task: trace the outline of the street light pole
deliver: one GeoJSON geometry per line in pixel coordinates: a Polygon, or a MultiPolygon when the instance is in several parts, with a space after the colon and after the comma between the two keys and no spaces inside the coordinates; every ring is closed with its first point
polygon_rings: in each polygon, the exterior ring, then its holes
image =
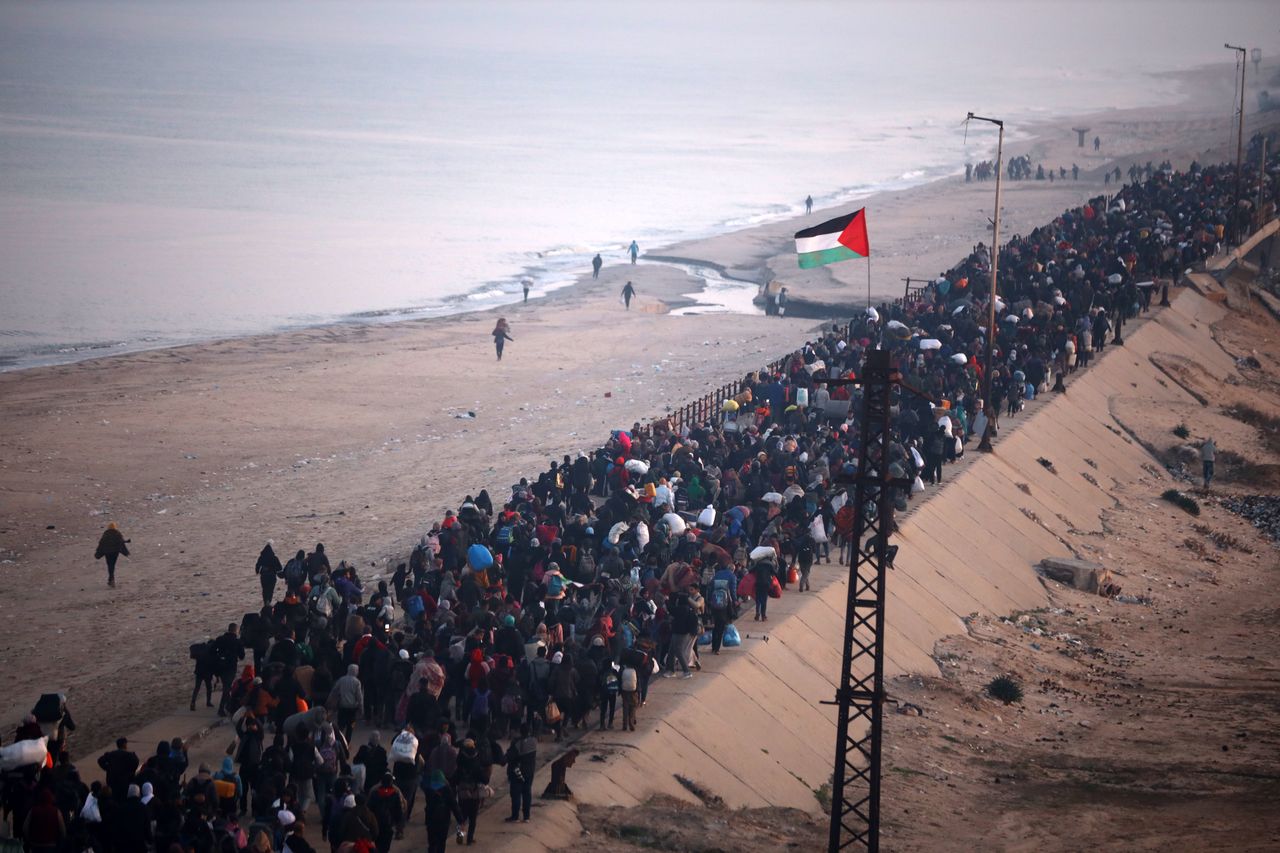
{"type": "Polygon", "coordinates": [[[1240,81],[1239,86],[1240,94],[1237,157],[1237,169],[1235,199],[1235,203],[1232,215],[1232,228],[1235,242],[1238,246],[1242,241],[1240,223],[1240,206],[1243,171],[1243,141],[1244,119],[1245,73],[1247,63],[1246,58],[1247,52],[1245,47],[1231,45],[1224,42],[1224,47],[1237,52],[1240,69],[1240,81]]]}
{"type": "Polygon", "coordinates": [[[983,388],[983,402],[986,425],[978,449],[983,452],[993,452],[992,439],[994,434],[996,414],[992,410],[992,384],[993,356],[995,343],[997,279],[998,273],[1001,196],[1002,159],[1004,124],[1003,120],[979,116],[969,111],[966,119],[985,121],[996,125],[999,129],[996,171],[996,193],[991,254],[991,270],[988,318],[988,325],[983,388]]]}

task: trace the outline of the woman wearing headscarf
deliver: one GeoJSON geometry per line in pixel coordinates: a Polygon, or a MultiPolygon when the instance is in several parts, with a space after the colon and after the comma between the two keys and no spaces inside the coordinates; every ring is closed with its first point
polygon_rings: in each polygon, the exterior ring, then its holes
{"type": "Polygon", "coordinates": [[[476,743],[472,738],[464,740],[458,754],[456,776],[456,793],[461,814],[459,821],[460,827],[465,822],[466,841],[468,845],[473,844],[478,816],[488,792],[487,780],[489,775],[489,769],[481,759],[476,743]]]}
{"type": "Polygon", "coordinates": [[[221,768],[213,776],[218,797],[219,811],[225,814],[235,814],[245,792],[243,783],[240,776],[236,773],[232,756],[226,756],[222,759],[221,768]]]}
{"type": "Polygon", "coordinates": [[[440,770],[433,770],[423,781],[425,821],[428,842],[427,853],[445,853],[450,827],[455,819],[461,824],[463,820],[463,815],[453,790],[447,782],[444,772],[440,770]]]}

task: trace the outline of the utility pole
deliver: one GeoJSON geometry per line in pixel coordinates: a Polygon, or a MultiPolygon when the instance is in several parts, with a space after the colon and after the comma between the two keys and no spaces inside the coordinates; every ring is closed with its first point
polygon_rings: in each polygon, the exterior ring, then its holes
{"type": "Polygon", "coordinates": [[[1001,193],[1002,157],[1004,125],[1003,120],[979,116],[969,111],[966,120],[979,120],[995,124],[999,129],[996,169],[996,194],[991,253],[991,270],[986,353],[983,382],[983,410],[986,417],[986,426],[978,449],[983,452],[993,452],[992,439],[995,428],[995,414],[992,410],[992,376],[995,341],[997,284],[999,253],[999,230],[1001,206],[1001,193]]]}
{"type": "Polygon", "coordinates": [[[1262,224],[1263,187],[1265,180],[1265,168],[1267,153],[1267,138],[1264,134],[1262,138],[1260,165],[1259,164],[1257,199],[1255,206],[1254,217],[1259,228],[1262,224]]]}
{"type": "Polygon", "coordinates": [[[863,400],[857,470],[852,479],[836,480],[853,485],[850,496],[855,510],[849,572],[840,679],[835,701],[822,703],[838,705],[836,756],[833,770],[828,853],[857,849],[876,853],[879,849],[882,716],[884,700],[884,630],[886,577],[898,548],[887,543],[893,527],[893,488],[909,488],[909,482],[891,479],[889,468],[892,391],[901,378],[887,350],[868,350],[861,373],[863,400]]]}
{"type": "Polygon", "coordinates": [[[1240,69],[1240,78],[1239,87],[1240,93],[1238,135],[1237,156],[1237,169],[1235,199],[1232,215],[1232,222],[1234,241],[1237,245],[1243,242],[1240,225],[1240,207],[1243,170],[1244,166],[1243,159],[1244,103],[1245,93],[1245,72],[1247,64],[1246,58],[1247,52],[1245,47],[1231,45],[1227,42],[1224,47],[1237,52],[1240,69]]]}

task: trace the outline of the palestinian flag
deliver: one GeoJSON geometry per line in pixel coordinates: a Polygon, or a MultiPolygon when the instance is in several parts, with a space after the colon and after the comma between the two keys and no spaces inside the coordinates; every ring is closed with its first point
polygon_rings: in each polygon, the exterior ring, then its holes
{"type": "Polygon", "coordinates": [[[850,259],[869,256],[869,245],[864,207],[852,213],[797,232],[795,236],[799,267],[807,269],[850,259]]]}

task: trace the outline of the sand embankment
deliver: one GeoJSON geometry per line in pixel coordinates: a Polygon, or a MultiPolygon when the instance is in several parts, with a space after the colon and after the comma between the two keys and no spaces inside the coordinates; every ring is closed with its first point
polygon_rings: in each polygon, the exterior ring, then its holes
{"type": "MultiPolygon", "coordinates": [[[[1081,555],[1071,541],[1075,533],[1103,533],[1102,513],[1115,506],[1110,484],[1137,482],[1157,463],[1127,432],[1112,410],[1123,403],[1150,406],[1199,404],[1191,392],[1171,381],[1156,363],[1171,356],[1196,362],[1212,382],[1237,376],[1234,360],[1216,343],[1211,327],[1228,309],[1184,288],[1174,295],[1172,308],[1157,311],[1069,385],[1067,394],[1048,394],[1022,415],[991,456],[972,453],[961,471],[901,519],[896,565],[888,579],[886,676],[938,673],[933,647],[946,636],[966,633],[965,620],[974,616],[992,618],[1047,606],[1050,596],[1032,567],[1044,557],[1081,555]]],[[[683,777],[730,807],[786,806],[816,813],[821,808],[814,792],[831,777],[835,734],[834,708],[819,702],[834,698],[840,667],[840,648],[847,584],[843,566],[818,566],[813,594],[789,593],[773,604],[768,625],[740,619],[744,647],[719,657],[703,656],[704,671],[691,680],[663,681],[641,713],[637,736],[591,733],[576,745],[582,753],[569,779],[579,802],[591,805],[637,806],[656,793],[695,803],[701,801],[677,777],[683,777]]],[[[579,837],[570,806],[549,804],[532,837],[503,836],[513,849],[557,849],[579,837]]]]}

